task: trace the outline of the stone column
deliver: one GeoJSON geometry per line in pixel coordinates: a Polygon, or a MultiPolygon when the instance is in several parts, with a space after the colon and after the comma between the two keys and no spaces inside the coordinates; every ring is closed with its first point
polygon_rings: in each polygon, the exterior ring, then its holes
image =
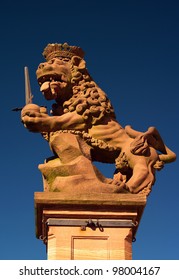
{"type": "Polygon", "coordinates": [[[73,194],[72,195],[53,192],[37,192],[35,196],[36,222],[36,234],[37,238],[42,239],[47,247],[47,258],[50,260],[132,260],[132,242],[135,237],[136,233],[146,202],[146,197],[142,195],[124,194],[89,194],[85,195],[73,194]]]}

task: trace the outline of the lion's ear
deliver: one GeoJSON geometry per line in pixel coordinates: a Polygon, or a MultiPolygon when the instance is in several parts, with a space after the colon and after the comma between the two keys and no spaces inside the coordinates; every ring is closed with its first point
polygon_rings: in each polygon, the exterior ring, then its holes
{"type": "Polygon", "coordinates": [[[86,65],[85,61],[81,58],[77,56],[73,56],[71,60],[72,64],[76,66],[80,69],[85,69],[86,65]]]}

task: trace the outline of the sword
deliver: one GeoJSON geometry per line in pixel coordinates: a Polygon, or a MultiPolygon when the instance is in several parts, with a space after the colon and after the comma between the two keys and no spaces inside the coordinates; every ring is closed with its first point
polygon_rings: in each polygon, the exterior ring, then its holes
{"type": "MultiPolygon", "coordinates": [[[[31,92],[30,80],[29,75],[28,68],[26,65],[24,68],[25,84],[25,103],[26,105],[32,103],[33,96],[31,92]]],[[[22,107],[19,107],[12,109],[12,111],[20,111],[24,108],[22,107]]]]}
{"type": "Polygon", "coordinates": [[[31,89],[29,76],[28,67],[26,66],[24,67],[25,83],[25,103],[26,105],[32,103],[33,96],[31,92],[31,89]]]}
{"type": "MultiPolygon", "coordinates": [[[[31,91],[30,80],[29,75],[28,68],[26,65],[24,68],[25,84],[25,103],[26,105],[31,104],[32,104],[33,95],[32,95],[31,91]]],[[[12,109],[12,111],[20,111],[24,108],[22,107],[19,107],[12,109]]],[[[45,108],[44,111],[45,113],[46,111],[46,106],[40,106],[41,108],[45,108]]]]}

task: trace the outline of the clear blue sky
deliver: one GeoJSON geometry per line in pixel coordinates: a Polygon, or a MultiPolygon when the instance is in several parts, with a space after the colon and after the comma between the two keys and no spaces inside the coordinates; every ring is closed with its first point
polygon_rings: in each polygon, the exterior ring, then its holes
{"type": "MultiPolygon", "coordinates": [[[[85,58],[90,74],[102,89],[106,92],[113,104],[118,120],[123,126],[130,124],[135,130],[144,131],[150,126],[155,126],[159,131],[167,145],[179,155],[179,15],[179,1],[152,0],[100,1],[86,1],[82,0],[74,1],[14,1],[6,0],[1,5],[0,13],[1,39],[1,65],[0,69],[1,83],[0,93],[1,97],[1,189],[1,223],[0,238],[1,242],[0,259],[46,259],[45,245],[35,237],[34,192],[43,191],[41,175],[37,165],[51,155],[48,145],[40,135],[28,132],[20,122],[20,112],[11,112],[12,108],[24,105],[24,65],[29,67],[34,102],[40,105],[47,105],[47,101],[43,100],[36,80],[35,71],[39,63],[43,61],[42,52],[47,43],[64,42],[81,46],[86,54],[85,58]]],[[[157,179],[147,203],[137,235],[137,240],[133,245],[133,259],[179,259],[179,229],[178,218],[179,210],[178,161],[168,165],[161,171],[157,173],[157,179]]],[[[105,176],[112,177],[113,167],[109,168],[104,165],[100,168],[105,176]]]]}

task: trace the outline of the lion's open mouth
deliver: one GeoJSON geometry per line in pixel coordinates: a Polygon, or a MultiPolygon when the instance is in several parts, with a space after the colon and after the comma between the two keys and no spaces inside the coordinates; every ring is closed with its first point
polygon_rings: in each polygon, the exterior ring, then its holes
{"type": "Polygon", "coordinates": [[[55,74],[51,75],[53,74],[49,74],[47,75],[43,75],[39,77],[38,78],[38,82],[40,86],[44,83],[47,82],[53,82],[51,81],[56,82],[66,82],[67,80],[65,76],[64,75],[64,74],[59,75],[55,74]]]}
{"type": "Polygon", "coordinates": [[[43,75],[38,78],[38,82],[40,86],[40,90],[44,95],[47,100],[55,99],[60,95],[62,94],[68,83],[67,78],[64,74],[50,74],[46,75],[43,75]]]}

